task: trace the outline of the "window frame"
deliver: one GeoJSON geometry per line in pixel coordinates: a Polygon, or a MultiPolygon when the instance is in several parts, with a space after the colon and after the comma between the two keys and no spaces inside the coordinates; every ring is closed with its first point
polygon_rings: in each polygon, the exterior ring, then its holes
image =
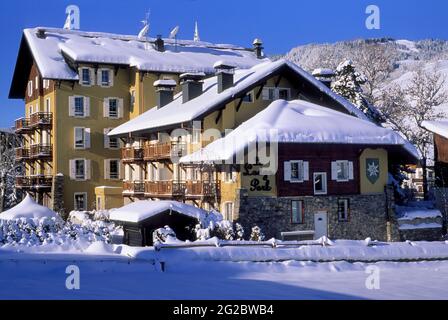
{"type": "Polygon", "coordinates": [[[87,192],[76,192],[73,194],[74,206],[75,211],[87,211],[88,207],[88,197],[87,192]],[[84,208],[82,208],[82,209],[77,206],[77,196],[83,196],[84,198],[84,208]]]}
{"type": "Polygon", "coordinates": [[[74,164],[75,168],[74,167],[75,172],[75,176],[74,177],[76,181],[86,181],[87,179],[87,166],[86,159],[72,159],[74,160],[74,164]],[[78,176],[77,163],[82,163],[83,167],[83,176],[78,176]]]}
{"type": "Polygon", "coordinates": [[[302,200],[291,200],[291,209],[290,214],[291,212],[290,220],[291,218],[291,224],[297,225],[301,225],[305,224],[305,210],[304,201],[302,200]],[[300,218],[301,216],[300,222],[298,222],[294,221],[293,203],[300,203],[301,212],[300,213],[300,218]]]}
{"type": "Polygon", "coordinates": [[[118,119],[119,117],[119,113],[120,103],[118,98],[109,98],[108,101],[108,106],[107,104],[108,112],[108,118],[113,119],[118,119]],[[115,115],[112,115],[111,110],[111,103],[114,102],[115,102],[115,109],[116,107],[115,115]]]}
{"type": "Polygon", "coordinates": [[[32,97],[33,93],[33,82],[34,81],[30,80],[28,81],[27,94],[28,92],[28,97],[32,97]]]}
{"type": "Polygon", "coordinates": [[[313,185],[314,195],[327,195],[328,193],[328,177],[327,172],[314,172],[313,175],[313,185]],[[325,191],[317,191],[316,188],[316,177],[320,175],[326,178],[323,181],[323,186],[325,187],[325,191]]]}
{"type": "Polygon", "coordinates": [[[109,175],[107,178],[110,180],[119,180],[120,178],[120,166],[121,164],[119,159],[108,159],[108,163],[109,169],[108,171],[109,175]],[[116,163],[117,165],[116,170],[117,168],[116,174],[113,178],[112,176],[112,172],[111,167],[112,169],[112,163],[116,163]]]}
{"type": "Polygon", "coordinates": [[[303,183],[304,181],[305,174],[304,169],[304,161],[302,160],[292,160],[289,162],[291,173],[290,178],[290,182],[293,183],[303,183]],[[293,177],[293,165],[296,165],[297,163],[297,168],[298,176],[297,178],[293,177]]]}
{"type": "Polygon", "coordinates": [[[348,198],[338,198],[337,203],[337,207],[338,221],[341,222],[349,222],[350,220],[350,212],[351,214],[350,205],[350,199],[348,198]],[[341,218],[341,214],[340,210],[342,201],[344,203],[344,207],[345,219],[341,218]]]}
{"type": "Polygon", "coordinates": [[[86,128],[84,127],[74,127],[74,149],[79,150],[87,149],[86,148],[86,128]],[[77,130],[82,130],[82,145],[78,145],[77,142],[77,130]]]}
{"type": "Polygon", "coordinates": [[[87,117],[86,116],[86,110],[85,97],[81,96],[75,96],[73,99],[73,105],[74,103],[73,109],[74,107],[73,111],[74,117],[81,118],[87,117]],[[81,114],[77,112],[77,101],[78,101],[81,100],[82,102],[82,116],[81,114]]]}
{"type": "Polygon", "coordinates": [[[242,102],[245,103],[249,104],[250,103],[254,103],[255,101],[255,97],[253,89],[252,91],[248,92],[247,93],[242,99],[242,102]],[[247,97],[251,97],[247,100],[246,99],[247,97]]]}
{"type": "Polygon", "coordinates": [[[339,182],[346,182],[350,181],[350,165],[348,160],[337,160],[336,162],[335,160],[337,172],[336,173],[336,181],[339,182]],[[342,178],[339,178],[339,166],[341,165],[345,165],[346,167],[346,177],[342,178]]]}
{"type": "Polygon", "coordinates": [[[92,79],[91,72],[90,68],[86,67],[82,67],[80,68],[81,78],[80,84],[83,86],[91,86],[92,84],[92,79]],[[88,81],[89,82],[85,81],[84,75],[85,77],[85,71],[87,71],[88,77],[88,81]]]}
{"type": "Polygon", "coordinates": [[[100,75],[101,79],[100,83],[102,87],[110,87],[111,85],[111,71],[108,69],[100,69],[100,75]],[[107,74],[107,82],[104,81],[104,75],[107,74]]]}

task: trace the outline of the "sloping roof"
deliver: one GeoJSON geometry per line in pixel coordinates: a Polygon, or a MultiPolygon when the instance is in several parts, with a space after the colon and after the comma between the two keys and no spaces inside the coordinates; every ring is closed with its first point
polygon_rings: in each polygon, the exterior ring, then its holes
{"type": "Polygon", "coordinates": [[[261,63],[249,69],[243,70],[236,70],[234,82],[234,86],[220,93],[217,92],[217,76],[204,80],[204,92],[200,96],[183,104],[181,93],[176,96],[173,102],[159,109],[155,107],[151,109],[139,116],[112,130],[108,135],[123,135],[132,132],[136,132],[170,126],[198,119],[202,116],[213,111],[215,107],[229,102],[246,91],[250,87],[270,77],[283,68],[286,68],[305,79],[340,105],[347,113],[352,114],[362,119],[367,119],[363,112],[362,112],[348,101],[335,93],[319,81],[295,64],[282,59],[274,62],[267,62],[261,63]]]}
{"type": "MultiPolygon", "coordinates": [[[[78,73],[67,64],[66,59],[69,59],[76,63],[91,63],[129,66],[144,71],[184,73],[185,72],[203,72],[210,73],[214,72],[213,65],[216,61],[224,59],[241,68],[249,68],[261,61],[252,50],[232,45],[180,40],[165,39],[165,52],[158,52],[153,45],[155,38],[150,38],[143,40],[135,36],[93,32],[88,32],[51,28],[38,27],[24,30],[20,51],[29,50],[36,62],[42,77],[46,79],[69,80],[78,81],[78,73]],[[44,37],[38,37],[38,30],[46,32],[44,37]]],[[[24,76],[17,68],[14,77],[24,76]]],[[[24,54],[19,51],[19,57],[24,54]]],[[[22,63],[18,58],[17,64],[22,63]]]]}
{"type": "Polygon", "coordinates": [[[32,219],[33,218],[40,219],[45,217],[49,218],[53,218],[60,219],[60,217],[53,211],[46,207],[42,206],[38,204],[33,200],[29,194],[25,198],[25,199],[14,207],[0,214],[0,219],[7,220],[13,220],[23,218],[28,218],[32,219]]]}
{"type": "Polygon", "coordinates": [[[444,120],[432,121],[423,121],[422,126],[426,129],[443,137],[448,139],[448,119],[442,119],[444,120]]]}
{"type": "Polygon", "coordinates": [[[144,200],[140,201],[137,201],[130,204],[126,205],[121,208],[110,211],[110,219],[114,221],[121,221],[125,222],[138,223],[150,218],[161,213],[166,212],[171,210],[180,214],[195,218],[200,221],[208,214],[203,210],[194,206],[174,201],[170,201],[166,200],[162,201],[155,201],[144,200]]]}
{"type": "Polygon", "coordinates": [[[289,101],[277,100],[265,109],[238,127],[225,137],[215,141],[199,151],[181,158],[181,163],[200,162],[218,162],[231,160],[235,154],[241,153],[249,146],[255,142],[298,143],[305,144],[309,143],[334,144],[379,145],[394,145],[402,147],[415,158],[419,157],[417,150],[406,140],[395,131],[378,126],[368,121],[363,120],[314,104],[301,100],[289,101]]]}

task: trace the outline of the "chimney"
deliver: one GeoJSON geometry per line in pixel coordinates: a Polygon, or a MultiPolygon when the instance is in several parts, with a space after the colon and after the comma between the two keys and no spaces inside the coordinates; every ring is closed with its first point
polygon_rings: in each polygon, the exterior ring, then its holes
{"type": "Polygon", "coordinates": [[[180,77],[182,88],[182,92],[183,104],[199,96],[203,93],[203,83],[202,81],[205,77],[205,73],[185,73],[180,75],[180,77]]]}
{"type": "Polygon", "coordinates": [[[218,82],[218,93],[220,93],[227,89],[233,87],[234,83],[234,71],[236,67],[236,66],[230,63],[225,62],[221,61],[217,61],[213,66],[216,71],[216,74],[218,82]]]}
{"type": "Polygon", "coordinates": [[[315,69],[312,73],[313,76],[322,83],[329,88],[331,88],[331,86],[333,79],[335,75],[334,71],[332,69],[320,68],[319,69],[315,69]]]}
{"type": "Polygon", "coordinates": [[[160,52],[164,52],[165,51],[164,40],[163,40],[161,35],[157,35],[157,38],[154,43],[155,45],[155,49],[160,52]]]}
{"type": "Polygon", "coordinates": [[[176,81],[175,81],[171,79],[166,80],[162,79],[163,80],[158,80],[154,82],[154,86],[156,90],[156,102],[159,109],[163,107],[173,101],[174,91],[174,90],[177,85],[176,81]]]}
{"type": "Polygon", "coordinates": [[[263,51],[263,43],[261,39],[256,38],[253,42],[253,49],[258,59],[260,59],[264,58],[263,51]]]}
{"type": "Polygon", "coordinates": [[[41,39],[45,39],[46,37],[45,33],[45,29],[41,28],[38,28],[36,32],[36,36],[41,39]]]}

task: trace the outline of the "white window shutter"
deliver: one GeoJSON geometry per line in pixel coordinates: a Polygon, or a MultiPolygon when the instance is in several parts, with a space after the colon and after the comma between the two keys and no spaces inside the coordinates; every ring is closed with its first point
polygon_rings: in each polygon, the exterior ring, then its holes
{"type": "Polygon", "coordinates": [[[334,161],[332,162],[331,163],[331,179],[337,181],[337,173],[338,169],[337,167],[337,163],[338,162],[334,161]]]}
{"type": "Polygon", "coordinates": [[[70,178],[71,180],[75,180],[76,179],[76,175],[75,160],[69,160],[69,168],[70,178]]]}
{"type": "Polygon", "coordinates": [[[108,118],[109,116],[109,98],[104,98],[103,103],[103,117],[108,118]]]}
{"type": "Polygon", "coordinates": [[[290,161],[285,161],[284,164],[284,181],[291,181],[291,165],[290,161]]]}
{"type": "Polygon", "coordinates": [[[91,86],[95,85],[95,69],[91,68],[89,68],[90,74],[90,84],[91,86]]]}
{"type": "Polygon", "coordinates": [[[85,164],[85,178],[86,180],[90,180],[91,178],[91,160],[84,160],[85,164]]]}
{"type": "Polygon", "coordinates": [[[115,76],[114,70],[109,70],[109,86],[112,87],[113,87],[114,83],[114,74],[115,76]]]}
{"type": "Polygon", "coordinates": [[[104,176],[106,180],[110,179],[110,159],[105,159],[104,162],[104,176]]]}
{"type": "Polygon", "coordinates": [[[266,100],[265,101],[269,100],[269,88],[265,88],[267,87],[263,88],[262,93],[262,100],[266,100]]]}
{"type": "Polygon", "coordinates": [[[85,117],[90,117],[90,97],[84,97],[84,105],[85,117]]]}
{"type": "Polygon", "coordinates": [[[110,128],[105,128],[103,132],[104,136],[104,147],[105,149],[109,149],[110,147],[108,133],[110,132],[110,128]]]}
{"type": "Polygon", "coordinates": [[[125,166],[124,165],[121,160],[120,162],[119,160],[119,179],[122,180],[124,179],[125,166]]]}
{"type": "Polygon", "coordinates": [[[78,68],[79,81],[79,85],[83,85],[82,80],[82,68],[78,68]]]}
{"type": "Polygon", "coordinates": [[[96,80],[96,84],[99,86],[102,86],[102,69],[98,69],[97,74],[96,80]]]}
{"type": "Polygon", "coordinates": [[[89,149],[91,146],[91,129],[89,128],[85,128],[84,131],[84,147],[85,149],[89,149]]]}
{"type": "Polygon", "coordinates": [[[353,162],[351,161],[348,162],[349,172],[349,180],[354,180],[354,169],[353,162]]]}
{"type": "Polygon", "coordinates": [[[124,112],[124,103],[123,99],[118,99],[118,117],[120,120],[123,116],[124,112]]]}
{"type": "Polygon", "coordinates": [[[308,161],[304,161],[303,164],[303,171],[304,169],[303,177],[304,181],[309,181],[309,163],[308,161]]]}
{"type": "Polygon", "coordinates": [[[75,115],[75,98],[74,96],[70,96],[69,99],[69,116],[72,117],[75,115]]]}

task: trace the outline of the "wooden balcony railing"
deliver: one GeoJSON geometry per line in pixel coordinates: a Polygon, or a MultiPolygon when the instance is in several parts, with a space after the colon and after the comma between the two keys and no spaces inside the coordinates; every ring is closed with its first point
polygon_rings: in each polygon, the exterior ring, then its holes
{"type": "Polygon", "coordinates": [[[124,182],[123,183],[123,193],[130,194],[135,194],[133,195],[140,194],[144,194],[145,192],[145,182],[143,181],[126,181],[124,182]]]}
{"type": "Polygon", "coordinates": [[[127,147],[129,148],[123,148],[122,151],[122,159],[124,163],[129,163],[143,161],[143,149],[141,148],[127,147]]]}
{"type": "Polygon", "coordinates": [[[149,144],[145,145],[144,150],[144,160],[148,161],[157,160],[171,159],[173,157],[181,157],[186,149],[186,143],[173,143],[169,142],[167,143],[163,143],[149,144]]]}
{"type": "Polygon", "coordinates": [[[208,197],[213,197],[219,195],[220,191],[220,183],[218,182],[202,181],[187,181],[186,184],[186,191],[185,195],[187,198],[208,197]]]}
{"type": "Polygon", "coordinates": [[[38,190],[47,189],[51,189],[52,187],[53,178],[52,176],[44,175],[36,175],[34,176],[24,176],[16,177],[16,179],[15,183],[17,188],[24,189],[34,189],[38,190]]]}
{"type": "Polygon", "coordinates": [[[35,159],[48,159],[52,157],[52,147],[51,145],[43,144],[34,144],[36,145],[31,145],[30,152],[30,158],[35,159]]]}
{"type": "Polygon", "coordinates": [[[32,114],[30,117],[30,126],[31,128],[38,127],[46,127],[50,126],[51,127],[53,119],[52,113],[44,112],[39,112],[32,114]]]}
{"type": "Polygon", "coordinates": [[[185,189],[185,183],[180,182],[168,181],[154,181],[156,182],[149,181],[145,181],[145,195],[151,197],[179,197],[184,195],[185,189]]]}
{"type": "Polygon", "coordinates": [[[21,118],[15,121],[15,132],[18,134],[26,133],[32,131],[31,127],[30,126],[30,119],[26,118],[21,118]]]}
{"type": "Polygon", "coordinates": [[[21,147],[16,149],[15,150],[15,160],[18,161],[26,160],[30,158],[30,150],[29,148],[21,147]]]}

